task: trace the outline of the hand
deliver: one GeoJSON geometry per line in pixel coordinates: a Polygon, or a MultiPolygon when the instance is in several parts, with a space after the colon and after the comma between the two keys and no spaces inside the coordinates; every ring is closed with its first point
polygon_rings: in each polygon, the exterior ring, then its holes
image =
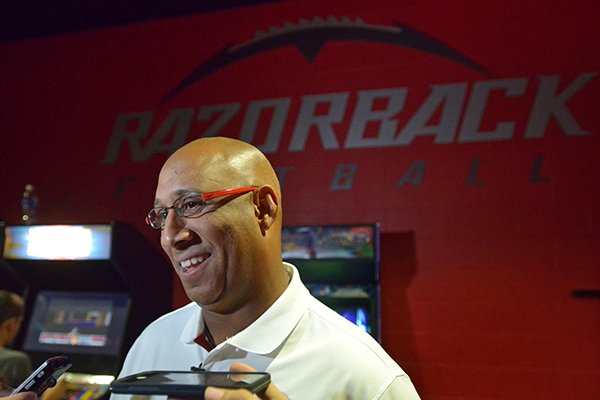
{"type": "Polygon", "coordinates": [[[69,387],[69,383],[64,378],[65,374],[59,378],[57,382],[54,386],[50,387],[43,392],[41,396],[41,400],[60,400],[64,399],[67,391],[69,387]]]}
{"type": "MultiPolygon", "coordinates": [[[[268,387],[263,391],[255,395],[245,389],[225,389],[212,387],[208,387],[205,392],[204,397],[205,400],[244,400],[249,399],[278,400],[288,400],[288,398],[279,391],[273,383],[270,383],[268,387]]],[[[230,368],[230,372],[255,372],[256,370],[243,363],[233,363],[230,368]]]]}
{"type": "Polygon", "coordinates": [[[33,392],[23,392],[13,395],[8,395],[5,397],[0,397],[0,400],[38,400],[38,399],[37,395],[33,392]]]}

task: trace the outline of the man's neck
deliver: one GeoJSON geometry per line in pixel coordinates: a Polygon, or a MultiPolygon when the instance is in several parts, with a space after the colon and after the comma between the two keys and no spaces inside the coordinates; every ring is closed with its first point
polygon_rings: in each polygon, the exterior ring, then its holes
{"type": "Polygon", "coordinates": [[[265,296],[245,305],[234,312],[223,314],[212,312],[203,308],[203,314],[205,329],[205,336],[213,340],[213,345],[218,345],[246,328],[259,318],[283,293],[289,284],[291,277],[286,268],[282,266],[281,271],[272,281],[267,284],[266,288],[257,290],[261,290],[265,293],[270,293],[270,296],[265,296]],[[209,335],[206,334],[207,328],[209,335]]]}

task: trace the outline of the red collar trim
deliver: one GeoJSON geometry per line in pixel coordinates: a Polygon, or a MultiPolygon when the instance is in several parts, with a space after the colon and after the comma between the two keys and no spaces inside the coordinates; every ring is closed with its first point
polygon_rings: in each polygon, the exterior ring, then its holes
{"type": "Polygon", "coordinates": [[[202,347],[209,352],[215,348],[215,347],[207,338],[204,333],[203,333],[194,339],[194,342],[202,347]]]}

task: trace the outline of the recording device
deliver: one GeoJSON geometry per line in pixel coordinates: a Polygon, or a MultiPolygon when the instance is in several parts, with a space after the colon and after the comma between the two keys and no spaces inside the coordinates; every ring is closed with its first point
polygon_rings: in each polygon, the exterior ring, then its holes
{"type": "Polygon", "coordinates": [[[175,397],[191,397],[203,399],[206,388],[210,386],[228,389],[246,389],[253,393],[259,392],[267,387],[270,382],[270,374],[261,372],[233,372],[193,371],[147,371],[118,379],[112,382],[110,386],[111,393],[124,394],[157,395],[163,395],[175,397]]]}
{"type": "Polygon", "coordinates": [[[57,380],[63,373],[69,369],[72,365],[68,357],[64,356],[56,356],[48,359],[44,362],[10,394],[16,394],[22,392],[30,391],[35,392],[39,397],[47,388],[55,386],[57,380]]]}

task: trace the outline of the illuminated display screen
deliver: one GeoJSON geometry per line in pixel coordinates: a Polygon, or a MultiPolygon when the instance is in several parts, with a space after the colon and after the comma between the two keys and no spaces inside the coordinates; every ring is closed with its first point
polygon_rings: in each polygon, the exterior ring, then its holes
{"type": "Polygon", "coordinates": [[[353,323],[368,333],[372,333],[371,320],[370,322],[369,310],[365,307],[358,306],[354,307],[347,306],[345,307],[339,306],[341,307],[333,307],[335,311],[342,315],[346,319],[353,323]]]}
{"type": "Polygon", "coordinates": [[[125,329],[130,300],[127,294],[115,293],[59,292],[46,291],[38,293],[32,316],[27,331],[24,346],[24,350],[36,351],[110,355],[118,354],[125,329]]]}
{"type": "Polygon", "coordinates": [[[110,259],[111,253],[112,225],[35,225],[33,226],[9,226],[5,228],[5,238],[3,258],[7,259],[30,260],[106,260],[110,259]]]}
{"type": "Polygon", "coordinates": [[[342,316],[368,333],[373,334],[376,330],[376,326],[377,322],[374,308],[374,295],[370,294],[367,287],[355,286],[342,286],[323,284],[306,284],[309,291],[319,300],[342,316]]]}
{"type": "Polygon", "coordinates": [[[375,227],[371,225],[353,225],[351,226],[315,226],[293,227],[284,227],[282,233],[282,245],[283,259],[373,259],[375,255],[375,227]]]}
{"type": "Polygon", "coordinates": [[[378,247],[379,243],[379,231],[378,224],[285,226],[282,230],[282,259],[296,265],[301,279],[305,283],[312,295],[342,316],[377,339],[379,338],[379,299],[378,295],[379,263],[378,247]]]}

